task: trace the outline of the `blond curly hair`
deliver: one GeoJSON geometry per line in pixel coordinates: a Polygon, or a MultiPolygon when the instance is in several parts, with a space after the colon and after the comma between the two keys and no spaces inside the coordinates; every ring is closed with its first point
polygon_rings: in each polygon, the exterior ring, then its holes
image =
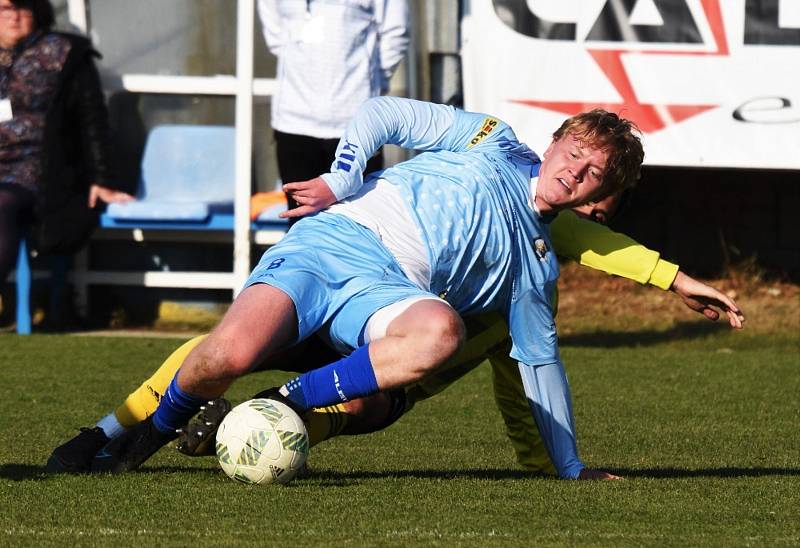
{"type": "Polygon", "coordinates": [[[608,153],[608,159],[604,174],[601,194],[594,199],[601,199],[624,189],[633,187],[641,177],[641,165],[645,156],[640,137],[641,133],[635,123],[603,109],[597,109],[581,113],[569,118],[552,135],[556,141],[569,134],[578,139],[582,144],[603,150],[608,153]]]}

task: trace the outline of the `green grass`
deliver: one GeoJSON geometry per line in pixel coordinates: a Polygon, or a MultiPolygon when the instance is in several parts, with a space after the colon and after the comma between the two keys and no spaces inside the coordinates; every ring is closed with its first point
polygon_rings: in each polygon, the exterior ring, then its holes
{"type": "MultiPolygon", "coordinates": [[[[114,339],[36,335],[28,338],[0,335],[0,367],[3,387],[0,405],[0,546],[84,545],[418,545],[763,546],[800,545],[800,369],[800,347],[797,334],[746,334],[712,330],[606,334],[597,332],[566,336],[562,352],[572,384],[582,457],[591,465],[613,469],[628,478],[621,482],[571,482],[528,476],[517,469],[491,396],[489,371],[482,367],[433,400],[424,403],[390,429],[368,436],[338,438],[311,451],[312,476],[285,486],[247,487],[225,478],[213,459],[188,459],[169,449],[162,450],[138,472],[117,477],[47,476],[40,471],[52,448],[115,406],[176,346],[176,341],[155,339],[114,339]]],[[[235,401],[286,377],[261,373],[238,382],[230,395],[235,401]]]]}

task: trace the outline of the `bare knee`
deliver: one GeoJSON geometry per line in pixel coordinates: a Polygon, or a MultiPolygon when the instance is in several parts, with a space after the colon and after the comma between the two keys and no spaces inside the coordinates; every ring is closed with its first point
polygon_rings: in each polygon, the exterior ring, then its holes
{"type": "Polygon", "coordinates": [[[448,308],[443,307],[434,311],[429,311],[409,338],[409,344],[423,352],[427,359],[423,359],[418,362],[418,374],[420,378],[432,372],[448,359],[456,354],[461,347],[466,337],[466,330],[462,320],[456,312],[448,308]]]}
{"type": "Polygon", "coordinates": [[[198,379],[210,381],[231,380],[243,376],[251,370],[256,362],[256,357],[251,353],[242,351],[241,346],[229,339],[219,338],[212,335],[197,347],[187,358],[183,367],[190,368],[198,379]]]}
{"type": "Polygon", "coordinates": [[[264,284],[256,284],[245,289],[233,303],[219,324],[206,339],[189,354],[182,368],[181,378],[188,379],[186,384],[230,381],[244,375],[295,337],[297,321],[293,303],[288,295],[277,289],[264,284]]]}
{"type": "Polygon", "coordinates": [[[454,310],[447,313],[436,315],[432,324],[428,326],[432,337],[438,341],[437,347],[445,359],[450,357],[456,353],[460,349],[466,338],[466,330],[463,322],[458,314],[454,310]]]}

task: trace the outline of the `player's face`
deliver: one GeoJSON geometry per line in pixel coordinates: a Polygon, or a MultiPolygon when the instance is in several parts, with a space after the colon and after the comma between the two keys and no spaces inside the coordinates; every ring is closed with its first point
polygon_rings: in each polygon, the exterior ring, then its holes
{"type": "Polygon", "coordinates": [[[12,48],[32,33],[35,29],[35,23],[31,10],[26,8],[18,8],[12,4],[10,0],[0,0],[0,46],[7,48],[12,48]]]}
{"type": "Polygon", "coordinates": [[[552,213],[587,203],[600,192],[608,156],[608,152],[586,145],[569,133],[557,141],[553,141],[544,153],[536,193],[536,205],[542,213],[552,213]]]}
{"type": "Polygon", "coordinates": [[[604,224],[608,224],[616,212],[619,205],[621,194],[617,193],[598,201],[593,201],[583,205],[573,208],[573,211],[580,216],[590,220],[604,224]]]}

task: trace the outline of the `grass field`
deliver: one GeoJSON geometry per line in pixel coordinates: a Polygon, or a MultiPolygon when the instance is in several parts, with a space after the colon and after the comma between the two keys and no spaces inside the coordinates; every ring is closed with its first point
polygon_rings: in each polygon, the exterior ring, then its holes
{"type": "MultiPolygon", "coordinates": [[[[731,333],[678,311],[675,320],[651,322],[636,296],[616,296],[628,303],[633,314],[591,320],[575,313],[569,300],[563,301],[563,355],[573,388],[580,446],[585,462],[620,473],[628,479],[618,482],[571,482],[528,476],[517,469],[491,396],[488,367],[476,371],[387,430],[370,436],[338,438],[311,451],[311,476],[284,487],[248,487],[227,479],[210,458],[188,459],[164,448],[139,471],[118,477],[48,476],[40,471],[52,448],[115,406],[177,343],[170,339],[0,335],[0,362],[4,381],[0,401],[0,546],[84,545],[400,545],[787,546],[800,545],[800,351],[795,318],[787,317],[765,329],[752,324],[745,332],[731,333]]],[[[285,377],[260,373],[239,382],[229,396],[236,401],[285,377]]],[[[783,313],[798,313],[795,296],[783,313]]]]}

